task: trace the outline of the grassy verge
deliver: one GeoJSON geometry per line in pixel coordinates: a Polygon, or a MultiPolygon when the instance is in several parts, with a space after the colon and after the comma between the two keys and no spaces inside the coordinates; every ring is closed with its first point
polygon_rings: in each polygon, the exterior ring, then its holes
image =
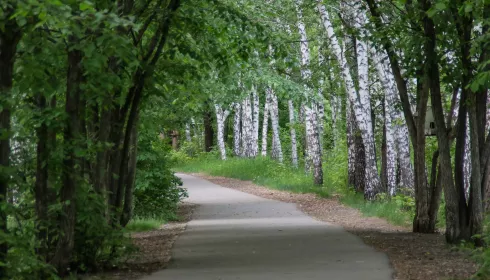
{"type": "Polygon", "coordinates": [[[225,161],[210,156],[192,159],[178,165],[175,170],[188,173],[199,172],[205,173],[214,176],[220,176],[252,181],[256,184],[275,189],[301,193],[314,193],[322,197],[328,197],[334,195],[340,196],[340,201],[349,206],[358,209],[366,216],[375,216],[383,218],[396,225],[409,226],[413,219],[414,212],[412,202],[409,198],[402,196],[392,199],[381,199],[375,202],[366,202],[361,194],[356,194],[352,189],[347,187],[347,174],[346,165],[344,160],[339,153],[334,153],[326,156],[327,159],[324,165],[324,183],[321,187],[313,184],[311,175],[305,175],[304,170],[295,169],[286,165],[282,165],[268,158],[247,159],[237,158],[231,158],[225,161]]]}
{"type": "Polygon", "coordinates": [[[162,225],[166,223],[166,221],[161,219],[153,218],[133,218],[128,224],[125,229],[129,232],[141,232],[154,230],[160,228],[162,225]]]}

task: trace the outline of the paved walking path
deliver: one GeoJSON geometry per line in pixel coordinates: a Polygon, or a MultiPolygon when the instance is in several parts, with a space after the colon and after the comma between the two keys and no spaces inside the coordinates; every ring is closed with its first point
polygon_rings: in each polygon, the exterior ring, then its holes
{"type": "Polygon", "coordinates": [[[188,175],[179,174],[189,192],[188,201],[198,205],[186,230],[179,238],[174,245],[171,262],[168,268],[146,277],[145,280],[229,280],[233,279],[250,280],[302,280],[311,279],[315,280],[326,279],[379,280],[392,279],[393,271],[385,254],[378,252],[366,245],[357,237],[337,226],[315,220],[298,210],[295,205],[262,198],[216,185],[208,181],[188,175]]]}

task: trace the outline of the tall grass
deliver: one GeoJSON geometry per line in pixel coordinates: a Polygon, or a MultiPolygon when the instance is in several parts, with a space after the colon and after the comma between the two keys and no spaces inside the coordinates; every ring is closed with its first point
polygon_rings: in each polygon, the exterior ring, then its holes
{"type": "Polygon", "coordinates": [[[188,159],[177,164],[175,171],[194,173],[202,172],[214,176],[220,176],[252,181],[257,184],[270,188],[298,193],[314,193],[322,197],[328,197],[334,195],[339,196],[341,202],[349,206],[360,210],[364,215],[380,217],[396,225],[408,226],[412,222],[414,213],[412,202],[403,195],[393,199],[380,199],[374,202],[365,201],[362,194],[356,194],[353,189],[347,186],[347,164],[346,153],[340,148],[325,155],[324,168],[324,185],[318,186],[313,184],[312,175],[305,174],[304,170],[294,168],[286,164],[280,164],[273,160],[265,157],[259,157],[255,159],[230,158],[225,161],[220,160],[216,155],[202,155],[198,158],[188,159]]]}
{"type": "Polygon", "coordinates": [[[164,224],[166,223],[166,221],[162,219],[154,218],[138,218],[136,217],[131,220],[125,228],[128,232],[140,232],[149,231],[153,230],[158,229],[164,224]]]}

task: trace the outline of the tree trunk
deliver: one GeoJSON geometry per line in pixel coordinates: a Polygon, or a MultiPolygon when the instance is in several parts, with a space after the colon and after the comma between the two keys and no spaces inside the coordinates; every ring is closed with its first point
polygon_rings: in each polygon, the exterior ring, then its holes
{"type": "MultiPolygon", "coordinates": [[[[385,154],[385,186],[389,195],[394,196],[396,193],[396,142],[396,138],[401,137],[400,142],[405,142],[408,147],[408,135],[403,136],[397,133],[397,129],[402,129],[401,127],[397,128],[393,121],[395,118],[399,117],[395,107],[396,99],[396,86],[392,80],[391,75],[383,65],[382,59],[379,56],[374,49],[371,49],[378,76],[385,94],[384,101],[384,111],[385,121],[384,128],[385,154]]],[[[414,184],[410,182],[411,167],[409,150],[403,146],[403,148],[398,145],[400,152],[404,152],[397,157],[406,157],[402,160],[403,164],[403,175],[404,187],[409,187],[405,184],[414,184]]]]}
{"type": "Polygon", "coordinates": [[[386,193],[389,189],[388,184],[388,174],[387,160],[388,162],[387,155],[387,143],[386,136],[387,138],[386,126],[387,128],[386,119],[386,114],[385,116],[385,120],[383,124],[382,138],[381,147],[381,173],[380,175],[382,187],[382,192],[386,193]]]}
{"type": "Polygon", "coordinates": [[[243,100],[242,105],[242,148],[243,156],[248,158],[253,157],[253,124],[252,107],[250,95],[246,95],[248,96],[243,100]]]}
{"type": "Polygon", "coordinates": [[[171,133],[172,141],[172,148],[175,152],[176,151],[179,149],[179,131],[175,130],[174,129],[171,133]]]}
{"type": "MultiPolygon", "coordinates": [[[[301,0],[296,1],[297,16],[298,20],[297,23],[298,29],[301,39],[300,45],[301,57],[301,74],[307,94],[307,104],[304,104],[306,128],[306,141],[307,155],[305,159],[305,166],[308,170],[309,162],[311,161],[313,168],[314,185],[322,185],[323,183],[322,156],[320,135],[321,129],[321,122],[324,120],[319,120],[318,117],[317,112],[319,112],[323,118],[323,104],[318,105],[313,96],[308,96],[309,90],[307,85],[311,80],[310,57],[307,34],[305,26],[303,22],[303,16],[301,8],[302,2],[301,0]]],[[[322,96],[320,100],[324,100],[322,96]]]]}
{"type": "MultiPolygon", "coordinates": [[[[416,211],[413,226],[413,231],[429,233],[433,231],[434,226],[430,224],[428,199],[429,195],[427,187],[427,180],[425,166],[425,138],[424,127],[428,97],[428,86],[422,86],[422,69],[417,69],[417,109],[418,115],[416,120],[411,110],[409,93],[406,80],[402,75],[401,70],[394,47],[392,46],[390,38],[385,33],[381,33],[383,41],[383,48],[387,55],[390,63],[391,72],[397,87],[407,127],[414,150],[414,169],[415,195],[416,211]]],[[[378,10],[377,2],[373,0],[366,0],[370,12],[372,17],[371,18],[378,30],[384,30],[383,21],[378,10]]],[[[423,61],[419,61],[419,65],[424,65],[423,61]]],[[[405,165],[401,164],[402,168],[405,165]]]]}
{"type": "MultiPolygon", "coordinates": [[[[449,139],[446,132],[447,131],[442,104],[440,84],[440,76],[437,59],[436,48],[436,35],[434,22],[428,15],[424,14],[423,18],[424,26],[424,34],[426,38],[424,45],[424,53],[426,58],[425,67],[426,79],[431,92],[431,100],[437,133],[438,143],[440,155],[441,173],[441,182],[444,188],[444,192],[446,201],[446,240],[450,243],[456,242],[459,238],[461,233],[459,225],[460,223],[458,201],[458,193],[452,177],[451,160],[449,139]]],[[[422,4],[424,11],[428,11],[431,5],[428,1],[424,0],[422,4]]]]}
{"type": "Polygon", "coordinates": [[[258,155],[259,147],[258,143],[259,133],[259,110],[260,112],[259,96],[258,94],[255,86],[252,86],[252,93],[253,105],[252,110],[253,128],[252,145],[253,149],[252,150],[252,156],[255,157],[258,155]]]}
{"type": "Polygon", "coordinates": [[[242,136],[241,129],[241,113],[242,115],[241,108],[241,104],[239,103],[235,103],[234,107],[234,111],[235,111],[233,124],[234,132],[233,136],[234,154],[235,156],[239,156],[242,154],[241,151],[241,134],[242,136]]]}
{"type": "Polygon", "coordinates": [[[295,118],[293,101],[292,100],[288,100],[289,120],[290,129],[291,147],[291,157],[292,165],[293,167],[298,168],[298,157],[297,150],[296,133],[294,125],[295,125],[295,118]]]}
{"type": "Polygon", "coordinates": [[[212,150],[214,135],[214,131],[212,125],[212,119],[211,112],[207,108],[203,115],[204,131],[204,148],[205,152],[209,152],[212,150]]]}
{"type": "MultiPolygon", "coordinates": [[[[38,255],[45,259],[47,255],[48,250],[47,248],[49,244],[47,243],[48,229],[48,209],[49,205],[48,198],[48,177],[49,171],[48,166],[50,155],[48,125],[43,121],[37,131],[38,142],[37,145],[36,179],[34,187],[36,218],[36,226],[38,231],[37,235],[39,243],[38,255]]],[[[37,107],[41,112],[41,114],[45,114],[47,107],[47,100],[43,93],[39,93],[37,97],[37,107]]]]}
{"type": "MultiPolygon", "coordinates": [[[[350,102],[351,102],[362,137],[365,149],[366,163],[365,198],[369,200],[374,199],[376,194],[380,191],[381,186],[381,182],[378,174],[375,155],[374,138],[372,131],[372,126],[370,97],[368,87],[368,74],[367,47],[366,43],[361,40],[357,40],[356,47],[359,84],[359,91],[357,92],[351,75],[349,66],[345,59],[335,34],[327,11],[321,1],[318,1],[318,7],[322,20],[324,26],[330,39],[331,44],[338,61],[342,62],[341,69],[350,102]]],[[[359,19],[355,21],[355,26],[359,28],[359,20],[363,23],[367,22],[363,13],[358,13],[359,19]]]]}
{"type": "Polygon", "coordinates": [[[264,104],[263,116],[262,131],[261,153],[262,157],[267,155],[268,137],[268,118],[270,113],[269,112],[269,101],[270,101],[268,97],[266,97],[266,100],[264,104]]]}
{"type": "Polygon", "coordinates": [[[316,114],[316,110],[305,106],[305,115],[307,126],[306,137],[310,147],[310,153],[313,170],[313,177],[315,185],[323,185],[323,174],[321,157],[320,144],[318,140],[319,139],[318,134],[319,129],[315,120],[317,118],[316,114]]]}
{"type": "Polygon", "coordinates": [[[55,254],[51,262],[56,268],[61,277],[67,272],[68,266],[72,259],[72,253],[74,245],[74,240],[76,216],[76,206],[75,195],[79,180],[76,169],[76,163],[77,159],[76,152],[76,143],[78,139],[80,131],[80,115],[79,108],[81,92],[81,83],[83,72],[81,67],[82,57],[82,52],[78,50],[72,50],[68,52],[68,63],[67,90],[65,104],[65,111],[67,115],[67,119],[64,130],[64,154],[62,180],[62,185],[60,195],[62,205],[62,214],[59,221],[61,235],[58,241],[55,254]]]}
{"type": "MultiPolygon", "coordinates": [[[[0,98],[3,100],[9,100],[11,96],[11,90],[13,83],[13,78],[15,57],[17,46],[22,34],[15,20],[7,20],[0,32],[0,98]]],[[[4,135],[0,140],[0,168],[5,170],[9,168],[10,164],[10,137],[11,115],[9,104],[4,102],[0,111],[0,135],[4,135]]],[[[0,178],[0,231],[5,233],[8,231],[7,226],[7,214],[3,205],[8,203],[7,198],[10,175],[1,173],[0,178]]],[[[4,242],[0,244],[0,262],[4,263],[7,256],[8,248],[7,244],[4,242]]],[[[5,267],[0,265],[0,278],[5,277],[5,267]]],[[[13,11],[8,10],[4,11],[4,17],[8,18],[13,11]]]]}
{"type": "Polygon", "coordinates": [[[354,187],[357,193],[365,193],[366,179],[366,163],[365,154],[366,156],[365,147],[361,134],[356,121],[354,120],[354,116],[352,116],[353,120],[352,121],[354,125],[353,129],[354,137],[354,146],[355,150],[354,153],[355,157],[354,161],[355,165],[354,170],[354,187]]]}
{"type": "MultiPolygon", "coordinates": [[[[346,124],[347,132],[346,130],[347,137],[347,141],[348,163],[348,185],[352,187],[357,190],[356,181],[356,141],[355,118],[352,111],[351,106],[349,101],[347,99],[346,112],[346,124]]],[[[361,141],[362,144],[362,138],[361,141]]],[[[364,149],[363,150],[364,153],[364,149]]]]}
{"type": "Polygon", "coordinates": [[[226,151],[224,137],[224,128],[225,122],[229,114],[228,110],[223,111],[223,110],[219,105],[215,104],[216,115],[217,123],[217,141],[221,156],[221,160],[226,160],[226,151]]]}
{"type": "Polygon", "coordinates": [[[135,182],[137,162],[137,150],[138,136],[138,132],[139,112],[137,115],[131,131],[130,147],[129,156],[127,178],[127,185],[125,191],[123,209],[121,216],[120,225],[123,227],[125,227],[133,217],[133,195],[135,186],[135,182]]]}
{"type": "Polygon", "coordinates": [[[273,139],[272,152],[272,157],[282,163],[283,161],[282,145],[280,139],[279,121],[278,106],[278,102],[277,97],[273,91],[272,88],[268,88],[268,95],[270,99],[269,102],[269,110],[271,119],[272,135],[273,139]]]}

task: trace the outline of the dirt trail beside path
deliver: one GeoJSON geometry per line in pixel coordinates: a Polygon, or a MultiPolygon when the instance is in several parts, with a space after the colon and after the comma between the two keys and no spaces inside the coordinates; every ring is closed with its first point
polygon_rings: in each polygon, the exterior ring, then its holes
{"type": "Polygon", "coordinates": [[[477,268],[476,264],[469,259],[468,255],[453,249],[445,243],[444,236],[440,234],[416,234],[411,232],[409,228],[390,225],[387,221],[379,218],[363,216],[358,210],[343,205],[336,199],[317,198],[314,194],[300,194],[268,189],[268,188],[256,185],[251,182],[221,177],[215,177],[202,174],[191,174],[222,186],[266,198],[296,204],[302,211],[319,220],[336,224],[341,226],[346,230],[358,236],[367,244],[387,254],[396,272],[396,279],[400,280],[419,279],[429,280],[436,279],[466,279],[476,272],[477,268]]]}

